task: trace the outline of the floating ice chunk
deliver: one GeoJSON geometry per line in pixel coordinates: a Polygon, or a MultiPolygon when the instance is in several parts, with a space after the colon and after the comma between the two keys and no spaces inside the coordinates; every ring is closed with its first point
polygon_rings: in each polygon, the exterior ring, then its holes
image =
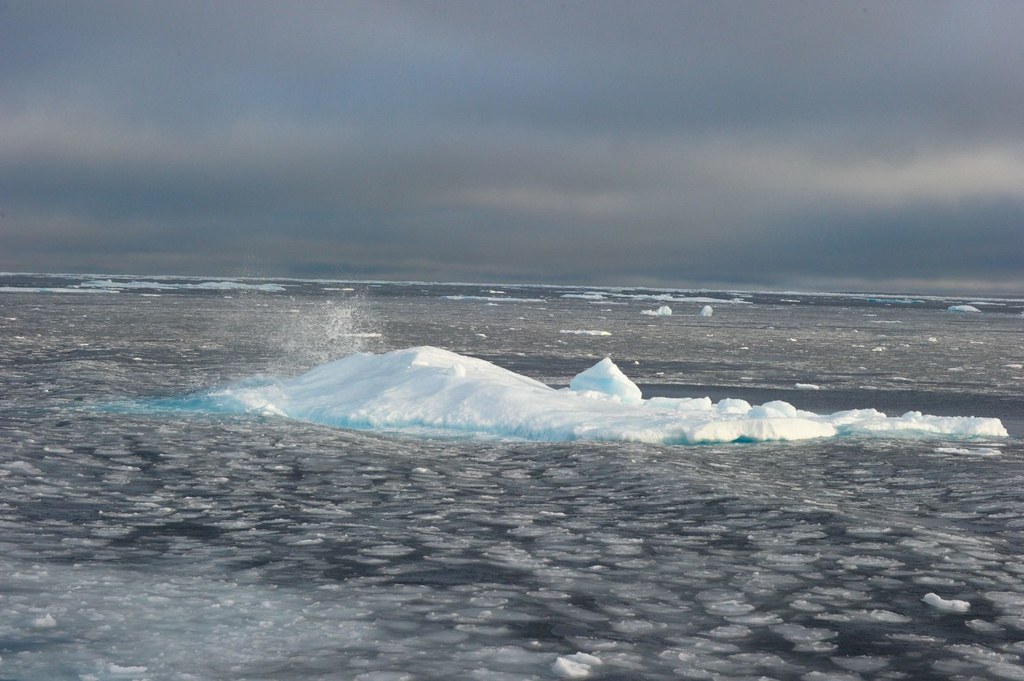
{"type": "Polygon", "coordinates": [[[571,335],[600,336],[612,336],[611,332],[603,330],[591,329],[563,329],[559,331],[560,334],[571,335]]]}
{"type": "Polygon", "coordinates": [[[1001,450],[996,448],[984,447],[973,448],[955,447],[938,447],[934,451],[937,453],[950,454],[984,456],[997,456],[1002,454],[1001,450]]]}
{"type": "Polygon", "coordinates": [[[796,383],[794,386],[795,389],[800,390],[813,391],[817,391],[821,389],[819,385],[807,383],[796,383]]]}
{"type": "Polygon", "coordinates": [[[624,403],[640,403],[642,399],[642,392],[614,363],[611,359],[606,357],[590,368],[578,374],[570,381],[569,388],[573,391],[579,393],[596,393],[617,399],[624,403]]]}
{"type": "Polygon", "coordinates": [[[733,624],[720,626],[708,632],[708,635],[717,639],[740,639],[749,637],[752,632],[750,628],[746,626],[733,624]]]}
{"type": "Polygon", "coordinates": [[[975,631],[985,634],[999,634],[1004,632],[1004,628],[999,625],[982,619],[975,619],[966,622],[967,626],[975,631]]]}
{"type": "Polygon", "coordinates": [[[542,303],[547,301],[542,298],[517,298],[505,296],[485,296],[463,295],[446,295],[441,297],[447,300],[458,301],[481,302],[491,303],[500,302],[531,303],[542,303]]]}
{"type": "Polygon", "coordinates": [[[556,661],[552,666],[553,671],[559,676],[563,678],[576,679],[585,678],[590,675],[594,666],[598,666],[602,664],[602,660],[596,656],[581,652],[578,652],[574,654],[566,656],[559,656],[556,661]]]}
{"type": "Polygon", "coordinates": [[[936,609],[944,612],[961,613],[967,612],[970,608],[970,603],[967,601],[952,599],[948,600],[942,598],[931,591],[923,597],[922,601],[928,605],[936,609]]]}
{"type": "Polygon", "coordinates": [[[990,591],[985,593],[986,598],[993,603],[995,607],[1005,612],[1015,614],[1024,614],[1024,593],[1001,591],[990,591]]]}
{"type": "Polygon", "coordinates": [[[890,658],[886,657],[865,655],[859,656],[833,657],[830,659],[838,666],[848,671],[860,673],[871,673],[879,671],[888,667],[890,658]]]}
{"type": "Polygon", "coordinates": [[[672,316],[672,310],[668,305],[663,305],[654,310],[645,310],[641,311],[641,314],[651,316],[672,316]]]}
{"type": "Polygon", "coordinates": [[[700,311],[699,315],[703,317],[711,317],[713,314],[713,309],[711,305],[704,305],[700,311]]]}
{"type": "Polygon", "coordinates": [[[6,464],[5,468],[5,472],[14,473],[19,473],[24,475],[37,476],[41,476],[43,475],[42,471],[28,462],[18,460],[6,464]]]}
{"type": "Polygon", "coordinates": [[[603,301],[605,298],[605,294],[597,292],[587,292],[585,293],[572,293],[562,294],[560,297],[568,299],[576,299],[598,301],[603,301]]]}
{"type": "Polygon", "coordinates": [[[249,379],[203,394],[151,403],[157,408],[218,413],[255,413],[268,416],[281,416],[338,427],[444,434],[461,434],[545,441],[618,441],[677,444],[809,439],[845,435],[899,437],[1007,437],[999,418],[926,416],[914,411],[893,419],[874,409],[853,410],[824,415],[798,410],[786,402],[776,400],[754,407],[744,400],[724,399],[715,404],[706,398],[662,398],[643,400],[640,390],[608,358],[573,379],[568,390],[558,390],[485,361],[430,347],[419,347],[382,354],[357,353],[286,380],[249,379]]]}
{"type": "Polygon", "coordinates": [[[952,305],[947,308],[947,311],[951,312],[960,313],[979,313],[982,311],[980,309],[972,305],[952,305]]]}
{"type": "Polygon", "coordinates": [[[771,630],[775,633],[792,642],[797,643],[825,640],[833,638],[837,636],[838,632],[830,629],[810,627],[791,623],[772,626],[771,630]]]}
{"type": "Polygon", "coordinates": [[[864,611],[858,611],[854,613],[856,620],[873,622],[896,623],[907,623],[913,620],[909,617],[889,610],[879,609],[864,611]]]}
{"type": "Polygon", "coordinates": [[[108,669],[111,674],[120,675],[131,675],[142,674],[148,671],[147,666],[122,666],[114,663],[108,664],[108,669]]]}
{"type": "Polygon", "coordinates": [[[57,623],[54,617],[49,612],[44,615],[36,618],[31,623],[32,628],[39,629],[47,629],[56,627],[57,623]]]}

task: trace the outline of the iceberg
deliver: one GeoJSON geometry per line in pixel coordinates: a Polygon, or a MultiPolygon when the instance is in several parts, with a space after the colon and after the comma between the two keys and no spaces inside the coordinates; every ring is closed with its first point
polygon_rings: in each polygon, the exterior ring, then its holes
{"type": "Polygon", "coordinates": [[[446,436],[456,435],[539,441],[611,441],[662,444],[686,444],[800,440],[848,435],[875,437],[1007,437],[999,418],[927,416],[915,411],[893,418],[873,409],[851,410],[824,416],[804,411],[778,399],[755,407],[740,399],[724,399],[714,404],[709,398],[643,398],[640,389],[607,357],[572,379],[568,388],[558,389],[479,359],[424,345],[381,354],[359,353],[322,365],[294,378],[248,380],[176,401],[160,403],[164,408],[223,413],[248,413],[296,419],[336,427],[446,436]]]}
{"type": "Polygon", "coordinates": [[[711,305],[704,305],[698,314],[703,317],[709,317],[713,316],[713,309],[711,305]]]}
{"type": "Polygon", "coordinates": [[[654,310],[642,310],[641,315],[656,316],[672,316],[672,308],[666,305],[663,305],[654,310]]]}
{"type": "Polygon", "coordinates": [[[952,305],[947,308],[947,311],[951,312],[960,313],[979,313],[982,311],[977,307],[973,305],[963,304],[961,305],[952,305]]]}

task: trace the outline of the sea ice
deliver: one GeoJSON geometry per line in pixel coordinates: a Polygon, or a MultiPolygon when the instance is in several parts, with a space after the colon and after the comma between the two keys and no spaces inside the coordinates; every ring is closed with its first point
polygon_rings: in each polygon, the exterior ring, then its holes
{"type": "Polygon", "coordinates": [[[932,592],[923,596],[922,601],[928,605],[936,609],[944,612],[961,613],[967,612],[970,608],[970,603],[967,601],[952,599],[948,600],[943,598],[932,592]]]}
{"type": "Polygon", "coordinates": [[[173,283],[143,280],[117,281],[109,279],[92,279],[81,282],[80,287],[116,290],[213,290],[221,291],[250,290],[268,292],[282,292],[286,290],[284,286],[270,283],[260,284],[252,284],[227,280],[206,281],[199,283],[173,283]]]}
{"type": "Polygon", "coordinates": [[[960,313],[979,313],[982,311],[980,309],[972,305],[952,305],[947,308],[947,311],[951,312],[960,313]]]}
{"type": "Polygon", "coordinates": [[[593,667],[602,664],[602,660],[595,656],[585,653],[580,652],[566,656],[559,656],[556,661],[552,666],[552,670],[559,676],[565,678],[574,679],[585,678],[589,676],[593,667]]]}
{"type": "Polygon", "coordinates": [[[122,666],[112,662],[108,667],[110,673],[117,675],[133,675],[142,674],[148,671],[147,666],[122,666]]]}
{"type": "Polygon", "coordinates": [[[672,316],[672,308],[666,305],[663,305],[654,310],[642,310],[640,314],[651,316],[672,316]]]}
{"type": "Polygon", "coordinates": [[[704,305],[700,311],[699,315],[703,317],[711,317],[713,314],[713,309],[711,305],[704,305]]]}
{"type": "Polygon", "coordinates": [[[281,416],[338,427],[414,432],[454,433],[544,441],[623,441],[668,444],[807,439],[845,435],[899,437],[1005,437],[1007,433],[998,418],[930,416],[912,412],[893,418],[873,409],[851,410],[824,416],[804,411],[778,399],[755,407],[742,400],[724,399],[715,404],[706,398],[659,398],[644,400],[638,387],[608,358],[574,378],[568,390],[558,390],[490,363],[437,348],[425,346],[380,354],[358,353],[318,367],[298,377],[282,380],[251,379],[203,394],[176,400],[156,400],[155,406],[175,409],[281,416]]]}

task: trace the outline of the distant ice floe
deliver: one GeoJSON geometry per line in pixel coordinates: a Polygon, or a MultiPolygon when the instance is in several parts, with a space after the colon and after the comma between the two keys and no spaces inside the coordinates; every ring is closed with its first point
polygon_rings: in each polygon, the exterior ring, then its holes
{"type": "Polygon", "coordinates": [[[711,305],[704,305],[698,314],[703,317],[709,317],[713,316],[714,311],[711,305]]]}
{"type": "Polygon", "coordinates": [[[595,329],[563,329],[559,331],[560,334],[573,335],[596,336],[612,336],[611,332],[595,329]]]}
{"type": "Polygon", "coordinates": [[[641,315],[656,316],[672,316],[672,308],[666,305],[663,305],[654,310],[642,310],[641,315]]]}
{"type": "Polygon", "coordinates": [[[560,298],[587,300],[593,302],[608,302],[613,300],[628,301],[648,301],[672,303],[706,303],[752,305],[752,302],[740,297],[725,298],[717,297],[685,295],[674,293],[626,293],[610,289],[605,290],[565,293],[561,294],[560,298]]]}
{"type": "Polygon", "coordinates": [[[145,280],[116,281],[109,279],[93,279],[84,281],[78,286],[85,288],[124,290],[158,290],[162,291],[185,290],[208,290],[223,291],[246,290],[269,292],[282,292],[286,290],[284,286],[272,283],[254,284],[227,280],[207,281],[199,283],[175,283],[145,280]]]}
{"type": "Polygon", "coordinates": [[[920,304],[924,302],[924,300],[907,298],[885,297],[870,297],[865,299],[867,302],[888,305],[909,305],[920,304]]]}
{"type": "Polygon", "coordinates": [[[961,305],[952,305],[947,308],[947,311],[957,313],[980,313],[981,311],[979,308],[973,305],[968,305],[965,304],[961,305]]]}
{"type": "Polygon", "coordinates": [[[443,296],[443,299],[455,301],[472,302],[479,302],[498,303],[502,302],[517,303],[543,303],[548,301],[542,298],[526,298],[512,297],[505,295],[477,296],[476,295],[449,295],[443,296]]]}
{"type": "Polygon", "coordinates": [[[116,293],[117,291],[102,289],[92,289],[94,290],[66,287],[29,287],[7,286],[0,286],[0,293],[57,293],[62,294],[69,293],[73,294],[92,293],[116,293]]]}
{"type": "Polygon", "coordinates": [[[252,379],[182,399],[155,401],[158,408],[225,413],[249,413],[287,417],[331,426],[415,434],[462,435],[542,441],[622,441],[661,444],[683,444],[795,440],[851,435],[865,436],[963,438],[1008,436],[997,418],[930,416],[913,411],[894,418],[874,409],[858,409],[823,415],[797,409],[785,401],[771,401],[756,407],[741,399],[724,399],[714,404],[709,398],[643,398],[641,391],[608,357],[572,379],[569,388],[557,389],[484,361],[426,345],[382,354],[358,353],[318,367],[298,377],[282,380],[252,379]]]}
{"type": "Polygon", "coordinates": [[[797,390],[812,391],[817,391],[821,389],[820,385],[815,384],[805,383],[796,383],[793,388],[797,390]]]}

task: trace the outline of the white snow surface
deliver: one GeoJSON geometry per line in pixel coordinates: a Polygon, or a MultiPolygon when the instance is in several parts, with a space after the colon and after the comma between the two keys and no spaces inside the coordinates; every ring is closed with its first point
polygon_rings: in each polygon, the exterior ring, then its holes
{"type": "Polygon", "coordinates": [[[570,390],[579,393],[596,393],[595,397],[604,396],[626,403],[638,404],[642,402],[642,391],[613,363],[611,359],[606,357],[592,367],[580,373],[572,379],[569,386],[570,390]]]}
{"type": "Polygon", "coordinates": [[[568,389],[556,389],[483,360],[424,345],[380,354],[359,353],[325,364],[292,379],[239,382],[187,401],[191,408],[281,416],[338,427],[450,435],[455,434],[540,441],[623,441],[662,444],[688,444],[744,441],[799,440],[847,435],[898,437],[1004,437],[1008,435],[998,418],[930,416],[913,411],[894,418],[873,409],[858,409],[820,416],[778,400],[755,406],[738,399],[724,399],[714,404],[709,398],[643,398],[640,389],[607,357],[572,379],[568,389]]]}

